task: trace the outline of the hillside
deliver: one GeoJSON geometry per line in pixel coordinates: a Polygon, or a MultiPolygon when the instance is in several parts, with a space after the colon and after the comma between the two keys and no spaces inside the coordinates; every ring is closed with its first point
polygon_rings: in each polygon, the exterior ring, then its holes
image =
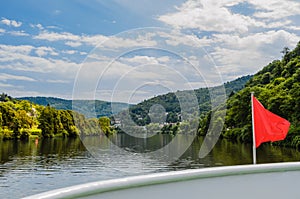
{"type": "Polygon", "coordinates": [[[82,114],[69,110],[58,110],[50,106],[44,106],[33,103],[26,100],[15,99],[3,93],[0,97],[0,139],[20,139],[25,140],[31,137],[42,137],[46,138],[59,137],[72,137],[94,135],[98,135],[102,132],[106,134],[111,133],[110,126],[110,120],[106,117],[102,117],[98,119],[94,118],[88,119],[82,114]]]}
{"type": "MultiPolygon", "coordinates": [[[[98,100],[94,101],[90,100],[75,100],[76,104],[82,104],[82,109],[78,111],[83,114],[87,117],[89,118],[93,117],[91,114],[92,109],[93,111],[94,109],[98,118],[101,117],[106,116],[108,117],[112,115],[111,104],[111,102],[102,101],[98,100]]],[[[44,106],[50,105],[52,107],[56,109],[63,110],[72,110],[72,100],[67,100],[58,98],[50,97],[24,97],[20,98],[16,98],[22,100],[27,100],[33,103],[44,106]]],[[[128,108],[129,105],[125,103],[113,102],[112,101],[114,109],[117,109],[113,111],[117,113],[119,112],[127,108],[128,108]]]]}
{"type": "MultiPolygon", "coordinates": [[[[265,67],[251,78],[247,83],[243,89],[230,97],[227,102],[227,112],[225,120],[225,125],[223,133],[223,137],[233,140],[239,140],[245,142],[252,142],[251,112],[250,93],[251,91],[255,92],[255,95],[262,104],[270,111],[290,121],[291,125],[287,138],[283,141],[275,143],[279,145],[298,147],[300,146],[300,41],[293,51],[287,51],[282,60],[276,60],[265,67]]],[[[207,133],[203,130],[207,128],[208,123],[202,122],[202,126],[200,126],[199,132],[203,134],[207,133]]],[[[208,118],[209,114],[205,117],[208,118]]]]}
{"type": "MultiPolygon", "coordinates": [[[[144,101],[136,105],[130,106],[130,113],[133,120],[139,125],[145,125],[150,123],[150,119],[148,113],[151,106],[155,104],[159,104],[163,106],[167,113],[166,122],[171,123],[175,123],[180,121],[180,113],[181,111],[179,102],[176,96],[177,94],[184,95],[188,95],[188,93],[194,92],[197,98],[199,105],[199,109],[202,115],[203,114],[211,109],[209,88],[201,88],[191,91],[177,91],[177,93],[170,93],[163,95],[158,96],[144,101]]],[[[246,83],[252,76],[248,75],[226,83],[224,85],[226,92],[227,96],[233,95],[236,92],[242,89],[246,83]]],[[[215,92],[221,88],[221,86],[217,86],[212,88],[212,92],[215,92]]]]}

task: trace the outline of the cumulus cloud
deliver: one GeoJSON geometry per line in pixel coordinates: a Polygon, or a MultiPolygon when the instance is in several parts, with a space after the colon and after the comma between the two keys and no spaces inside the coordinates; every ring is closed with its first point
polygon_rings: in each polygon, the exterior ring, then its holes
{"type": "MultiPolygon", "coordinates": [[[[233,3],[234,1],[227,1],[209,0],[211,1],[203,0],[196,1],[194,0],[189,0],[176,9],[178,10],[173,13],[169,13],[158,17],[158,20],[175,27],[179,28],[183,28],[198,29],[201,31],[206,31],[229,32],[244,32],[248,31],[250,26],[260,26],[264,24],[248,16],[245,16],[240,14],[232,13],[226,6],[230,5],[234,5],[233,3]]],[[[243,1],[235,1],[236,4],[243,1]]]]}
{"type": "Polygon", "coordinates": [[[43,47],[39,47],[35,48],[35,53],[40,57],[48,55],[57,56],[59,55],[55,50],[54,48],[42,46],[43,47]]]}
{"type": "Polygon", "coordinates": [[[2,45],[1,43],[0,47],[0,51],[2,52],[6,52],[12,54],[21,54],[28,55],[34,48],[33,46],[27,45],[11,46],[13,45],[2,45]]]}
{"type": "Polygon", "coordinates": [[[242,37],[223,34],[214,35],[214,39],[219,44],[216,46],[211,54],[213,58],[217,65],[221,66],[220,69],[225,76],[235,71],[238,76],[245,74],[254,73],[273,60],[280,58],[280,50],[285,46],[295,46],[300,39],[298,35],[282,30],[277,31],[270,31],[262,33],[251,34],[251,35],[242,37]]]}
{"type": "Polygon", "coordinates": [[[10,20],[6,18],[2,18],[2,20],[0,21],[3,25],[4,24],[8,26],[19,27],[22,25],[22,22],[19,22],[14,20],[10,20]]]}
{"type": "Polygon", "coordinates": [[[287,18],[293,16],[298,16],[300,12],[300,2],[293,0],[289,0],[285,1],[277,0],[264,1],[258,0],[251,0],[247,1],[241,0],[229,0],[225,1],[213,0],[189,0],[179,6],[175,12],[162,15],[158,17],[158,20],[177,28],[184,29],[188,28],[193,29],[197,29],[201,31],[230,32],[244,33],[256,28],[278,28],[293,24],[291,20],[287,18]],[[243,4],[255,9],[253,15],[248,15],[240,13],[236,13],[232,12],[231,7],[243,4]]]}
{"type": "Polygon", "coordinates": [[[222,73],[224,80],[230,80],[239,76],[255,72],[273,60],[281,57],[280,50],[286,46],[292,48],[299,42],[300,36],[294,32],[300,30],[300,25],[297,19],[300,14],[300,2],[295,0],[289,0],[285,1],[277,0],[264,1],[258,0],[228,0],[224,1],[214,0],[188,0],[177,8],[174,12],[164,14],[156,18],[160,21],[175,28],[179,32],[186,32],[189,30],[204,34],[190,35],[191,38],[183,37],[177,37],[175,33],[171,38],[166,40],[171,45],[180,45],[184,43],[194,46],[190,42],[193,36],[194,45],[207,48],[209,53],[222,73]],[[238,11],[235,9],[238,5],[238,11]]]}
{"type": "Polygon", "coordinates": [[[54,74],[58,75],[65,76],[65,78],[74,78],[75,74],[79,67],[79,64],[66,60],[57,58],[57,59],[41,57],[47,54],[51,54],[55,55],[56,53],[54,49],[47,47],[35,47],[26,45],[20,46],[4,45],[0,45],[0,69],[9,69],[15,71],[23,71],[39,73],[46,74],[46,73],[50,76],[54,74]],[[32,52],[34,52],[39,56],[34,56],[32,52]]]}

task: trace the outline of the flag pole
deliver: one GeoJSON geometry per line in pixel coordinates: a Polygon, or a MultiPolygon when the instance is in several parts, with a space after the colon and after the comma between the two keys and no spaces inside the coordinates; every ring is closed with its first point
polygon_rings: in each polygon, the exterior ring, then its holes
{"type": "Polygon", "coordinates": [[[253,102],[254,92],[251,92],[251,99],[252,115],[252,127],[253,143],[253,164],[256,164],[256,146],[255,135],[254,120],[254,109],[253,102]]]}

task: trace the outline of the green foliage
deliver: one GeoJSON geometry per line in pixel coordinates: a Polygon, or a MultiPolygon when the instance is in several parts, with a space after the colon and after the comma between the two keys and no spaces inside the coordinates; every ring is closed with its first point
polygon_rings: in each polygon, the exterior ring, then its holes
{"type": "MultiPolygon", "coordinates": [[[[292,124],[287,138],[283,141],[274,143],[278,145],[291,146],[299,148],[300,144],[300,78],[300,43],[299,43],[294,51],[285,51],[283,59],[280,61],[276,60],[265,67],[259,72],[252,77],[246,85],[245,88],[230,96],[227,102],[227,113],[225,119],[225,125],[222,136],[225,138],[233,140],[239,140],[245,142],[252,142],[251,111],[251,102],[250,95],[251,91],[254,91],[257,98],[268,110],[290,121],[292,124]]],[[[203,135],[203,131],[207,130],[207,124],[209,114],[201,120],[199,130],[203,135]]]]}
{"type": "MultiPolygon", "coordinates": [[[[37,105],[24,100],[12,100],[14,99],[0,102],[0,126],[1,134],[3,139],[27,139],[32,136],[49,138],[56,137],[74,137],[88,135],[99,135],[101,130],[98,119],[86,119],[84,115],[77,113],[73,111],[65,110],[58,110],[50,106],[45,106],[47,107],[37,105]]],[[[105,132],[110,133],[112,132],[109,125],[105,132]]],[[[109,120],[110,119],[106,118],[106,123],[110,124],[109,120]]]]}
{"type": "Polygon", "coordinates": [[[14,138],[13,131],[6,128],[5,128],[1,130],[1,135],[3,140],[13,139],[14,138]]]}
{"type": "Polygon", "coordinates": [[[110,126],[110,119],[107,117],[103,117],[99,118],[99,121],[100,127],[103,133],[107,135],[107,134],[111,134],[112,132],[110,126]]]}
{"type": "Polygon", "coordinates": [[[48,137],[53,137],[55,132],[55,119],[54,112],[55,110],[49,106],[47,106],[47,107],[43,109],[39,118],[39,127],[42,131],[42,136],[47,138],[48,137]]]}
{"type": "Polygon", "coordinates": [[[13,100],[12,99],[12,97],[7,95],[6,93],[2,93],[0,96],[0,102],[5,102],[13,100]]]}
{"type": "Polygon", "coordinates": [[[133,121],[138,125],[143,126],[149,124],[151,121],[149,115],[149,111],[153,105],[157,105],[158,104],[164,107],[165,111],[167,115],[165,123],[176,123],[181,121],[181,107],[179,101],[178,96],[186,96],[194,94],[196,95],[198,102],[199,106],[194,109],[198,108],[200,114],[204,114],[211,110],[211,100],[218,100],[216,99],[210,99],[210,92],[219,94],[224,85],[227,96],[231,95],[238,91],[242,89],[246,83],[252,76],[251,75],[242,77],[230,82],[228,82],[221,86],[217,86],[212,88],[202,88],[194,90],[184,91],[178,91],[174,93],[170,93],[163,95],[157,96],[153,98],[146,100],[136,105],[131,106],[129,110],[130,111],[130,115],[133,121]]]}

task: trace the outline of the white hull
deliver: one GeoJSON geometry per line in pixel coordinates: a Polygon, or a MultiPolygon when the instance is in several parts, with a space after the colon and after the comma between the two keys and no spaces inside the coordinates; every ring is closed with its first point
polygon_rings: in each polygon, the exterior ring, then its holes
{"type": "Polygon", "coordinates": [[[251,165],[210,168],[189,170],[161,173],[103,181],[96,182],[79,185],[51,191],[28,197],[29,199],[46,198],[89,198],[112,199],[179,199],[224,198],[232,199],[236,198],[240,199],[277,198],[300,198],[300,161],[293,163],[279,163],[273,164],[251,165]]]}

